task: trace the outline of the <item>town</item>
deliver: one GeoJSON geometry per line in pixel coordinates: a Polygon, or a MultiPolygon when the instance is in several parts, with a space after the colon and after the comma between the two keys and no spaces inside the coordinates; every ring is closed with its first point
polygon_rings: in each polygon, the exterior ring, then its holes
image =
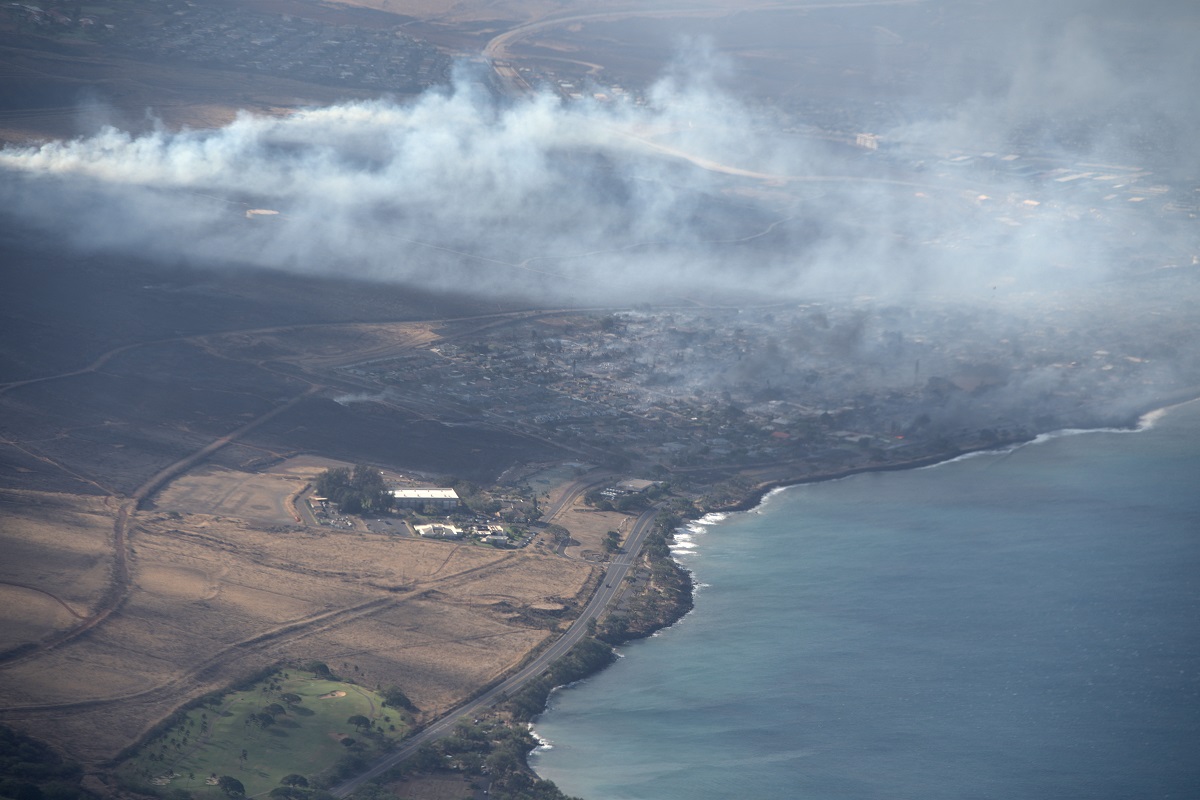
{"type": "MultiPolygon", "coordinates": [[[[604,314],[558,313],[499,328],[485,336],[448,339],[404,355],[341,367],[346,378],[378,393],[363,400],[436,410],[443,421],[484,423],[556,441],[585,460],[657,479],[669,474],[677,487],[710,483],[742,473],[792,477],[893,462],[1022,440],[1056,427],[1131,423],[1146,400],[1186,388],[1188,382],[1158,369],[1151,331],[1135,328],[1145,338],[1098,329],[1058,335],[1052,308],[1039,326],[1022,327],[1010,321],[1000,337],[992,326],[1002,324],[955,308],[922,317],[895,306],[874,312],[865,307],[804,304],[764,308],[693,310],[634,310],[604,314]]],[[[711,488],[710,506],[732,499],[711,488]]]]}

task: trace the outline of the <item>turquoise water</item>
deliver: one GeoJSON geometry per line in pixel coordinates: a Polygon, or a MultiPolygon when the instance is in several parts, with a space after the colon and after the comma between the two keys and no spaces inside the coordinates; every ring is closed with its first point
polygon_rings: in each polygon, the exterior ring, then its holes
{"type": "Polygon", "coordinates": [[[704,798],[947,798],[1200,798],[1200,402],[1173,410],[1144,431],[1062,435],[1005,453],[980,455],[922,470],[868,475],[777,492],[756,511],[693,527],[677,552],[700,584],[694,613],[655,638],[623,647],[624,659],[593,679],[557,693],[535,728],[552,745],[531,758],[538,773],[586,800],[700,800],[704,798]]]}

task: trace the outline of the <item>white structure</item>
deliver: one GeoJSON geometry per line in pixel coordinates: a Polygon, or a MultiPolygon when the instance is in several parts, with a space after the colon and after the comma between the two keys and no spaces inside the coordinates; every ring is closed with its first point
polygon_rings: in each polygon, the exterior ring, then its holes
{"type": "Polygon", "coordinates": [[[453,510],[459,506],[460,501],[455,489],[397,489],[392,491],[395,507],[421,509],[427,506],[432,506],[440,510],[453,510]]]}
{"type": "Polygon", "coordinates": [[[450,525],[428,524],[426,525],[418,525],[414,528],[421,537],[429,538],[452,539],[460,539],[463,535],[463,531],[456,527],[450,525]]]}

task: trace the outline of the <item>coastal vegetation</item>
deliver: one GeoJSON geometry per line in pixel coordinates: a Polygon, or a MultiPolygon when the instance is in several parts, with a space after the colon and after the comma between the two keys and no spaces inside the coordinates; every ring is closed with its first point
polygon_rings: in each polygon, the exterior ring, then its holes
{"type": "Polygon", "coordinates": [[[503,706],[517,722],[529,722],[545,709],[546,702],[553,689],[582,679],[595,673],[615,660],[611,647],[593,638],[585,638],[563,657],[557,661],[540,677],[526,684],[524,688],[505,702],[503,706]]]}
{"type": "Polygon", "coordinates": [[[363,787],[352,795],[358,800],[393,800],[417,795],[416,787],[429,778],[460,778],[460,792],[467,785],[477,793],[485,789],[492,800],[574,800],[559,790],[553,782],[539,778],[527,765],[526,757],[538,744],[526,725],[516,721],[508,713],[493,711],[480,718],[459,720],[450,736],[422,746],[414,756],[380,780],[363,787]]]}
{"type": "Polygon", "coordinates": [[[598,640],[614,646],[630,640],[646,637],[683,617],[693,606],[692,592],[693,585],[690,573],[676,562],[671,554],[670,545],[675,531],[685,520],[677,511],[661,510],[655,520],[653,529],[644,542],[640,558],[640,567],[633,575],[635,590],[598,624],[595,635],[598,640]]]}

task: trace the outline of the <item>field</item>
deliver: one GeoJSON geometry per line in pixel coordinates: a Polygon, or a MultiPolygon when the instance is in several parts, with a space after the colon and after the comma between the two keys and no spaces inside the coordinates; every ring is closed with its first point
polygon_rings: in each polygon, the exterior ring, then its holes
{"type": "MultiPolygon", "coordinates": [[[[455,474],[485,483],[518,464],[560,462],[563,455],[545,443],[492,427],[439,424],[424,411],[381,402],[341,404],[334,397],[362,391],[339,366],[396,355],[509,317],[453,322],[433,320],[367,324],[324,319],[401,310],[424,300],[410,290],[391,298],[378,289],[329,293],[264,277],[214,279],[185,271],[172,273],[168,283],[131,265],[98,264],[97,294],[109,312],[93,336],[54,339],[59,325],[17,326],[21,308],[42,308],[51,320],[81,310],[52,300],[48,281],[65,266],[51,260],[14,283],[14,296],[0,299],[0,318],[14,334],[0,354],[9,382],[0,386],[6,436],[0,454],[0,543],[6,556],[0,567],[3,633],[0,661],[0,721],[36,734],[89,766],[101,765],[185,703],[278,662],[317,659],[364,686],[398,685],[419,706],[418,721],[437,716],[516,665],[567,623],[596,579],[597,566],[570,553],[565,559],[544,543],[514,551],[397,536],[386,526],[336,531],[293,516],[295,498],[322,469],[363,461],[379,465],[390,479],[455,474]],[[253,307],[258,328],[239,329],[236,309],[253,307]]],[[[596,550],[612,521],[583,512],[578,549],[596,550]]],[[[457,306],[432,305],[429,310],[458,312],[457,306]]]]}
{"type": "MultiPolygon", "coordinates": [[[[418,706],[421,719],[438,715],[521,661],[565,623],[561,611],[579,606],[596,568],[534,547],[515,551],[308,525],[292,516],[293,499],[322,468],[360,461],[374,462],[391,478],[454,473],[486,481],[519,461],[546,460],[552,448],[495,429],[445,428],[404,409],[375,403],[338,404],[331,398],[361,389],[343,383],[328,367],[429,345],[441,323],[365,325],[321,322],[288,328],[290,318],[313,318],[312,291],[285,284],[266,286],[231,278],[221,284],[222,307],[263,304],[254,321],[286,324],[240,333],[194,295],[159,291],[143,276],[113,267],[108,284],[144,286],[147,306],[122,306],[139,294],[113,294],[111,329],[63,341],[52,338],[58,325],[16,327],[0,359],[11,377],[0,389],[6,432],[0,455],[0,520],[2,624],[0,667],[0,721],[34,733],[87,765],[96,766],[139,738],[182,704],[280,661],[321,660],[364,686],[399,685],[418,706]],[[204,323],[226,327],[222,334],[195,330],[204,323]]],[[[51,262],[0,304],[8,326],[59,266],[51,262]]],[[[357,301],[333,294],[319,310],[328,315],[380,313],[374,288],[357,301]]],[[[52,315],[75,312],[69,305],[34,303],[52,315]]]]}
{"type": "Polygon", "coordinates": [[[159,509],[190,513],[204,513],[224,517],[228,516],[270,524],[293,524],[299,521],[290,508],[291,492],[297,489],[295,481],[279,475],[238,473],[224,468],[211,466],[193,471],[177,480],[156,499],[155,504],[159,509]]]}
{"type": "Polygon", "coordinates": [[[367,753],[377,752],[384,743],[401,739],[406,729],[400,711],[383,707],[383,697],[361,686],[327,679],[291,668],[243,690],[224,695],[218,702],[192,709],[176,724],[155,737],[116,771],[129,782],[183,789],[199,798],[224,796],[212,782],[213,776],[229,775],[241,781],[250,796],[271,791],[285,775],[299,774],[313,780],[331,767],[350,749],[342,741],[350,738],[356,750],[367,753]],[[375,730],[372,734],[349,723],[348,718],[358,715],[370,720],[375,730]],[[265,727],[253,715],[269,714],[274,721],[265,727]]]}
{"type": "MultiPolygon", "coordinates": [[[[562,623],[555,617],[530,616],[524,609],[576,606],[592,573],[592,567],[531,550],[508,552],[462,544],[423,541],[371,533],[300,529],[278,534],[243,521],[205,515],[158,511],[142,515],[134,533],[133,588],[123,606],[87,635],[0,665],[0,703],[5,721],[32,730],[86,762],[108,759],[187,699],[222,688],[230,680],[281,660],[319,659],[366,686],[398,684],[427,716],[437,715],[516,664],[562,623]]],[[[59,559],[34,546],[37,540],[22,527],[6,529],[7,568],[14,574],[35,575],[59,559]]],[[[87,609],[106,585],[95,579],[90,594],[81,580],[70,594],[66,573],[55,582],[72,608],[87,609]]],[[[73,619],[45,620],[49,600],[19,614],[26,631],[37,625],[69,624],[73,619]]],[[[96,550],[108,531],[97,525],[90,543],[96,550]]]]}
{"type": "Polygon", "coordinates": [[[106,589],[112,564],[111,538],[113,523],[111,513],[102,499],[49,493],[0,490],[0,547],[5,557],[0,560],[0,653],[31,644],[57,631],[65,630],[94,611],[97,600],[106,589]]]}

